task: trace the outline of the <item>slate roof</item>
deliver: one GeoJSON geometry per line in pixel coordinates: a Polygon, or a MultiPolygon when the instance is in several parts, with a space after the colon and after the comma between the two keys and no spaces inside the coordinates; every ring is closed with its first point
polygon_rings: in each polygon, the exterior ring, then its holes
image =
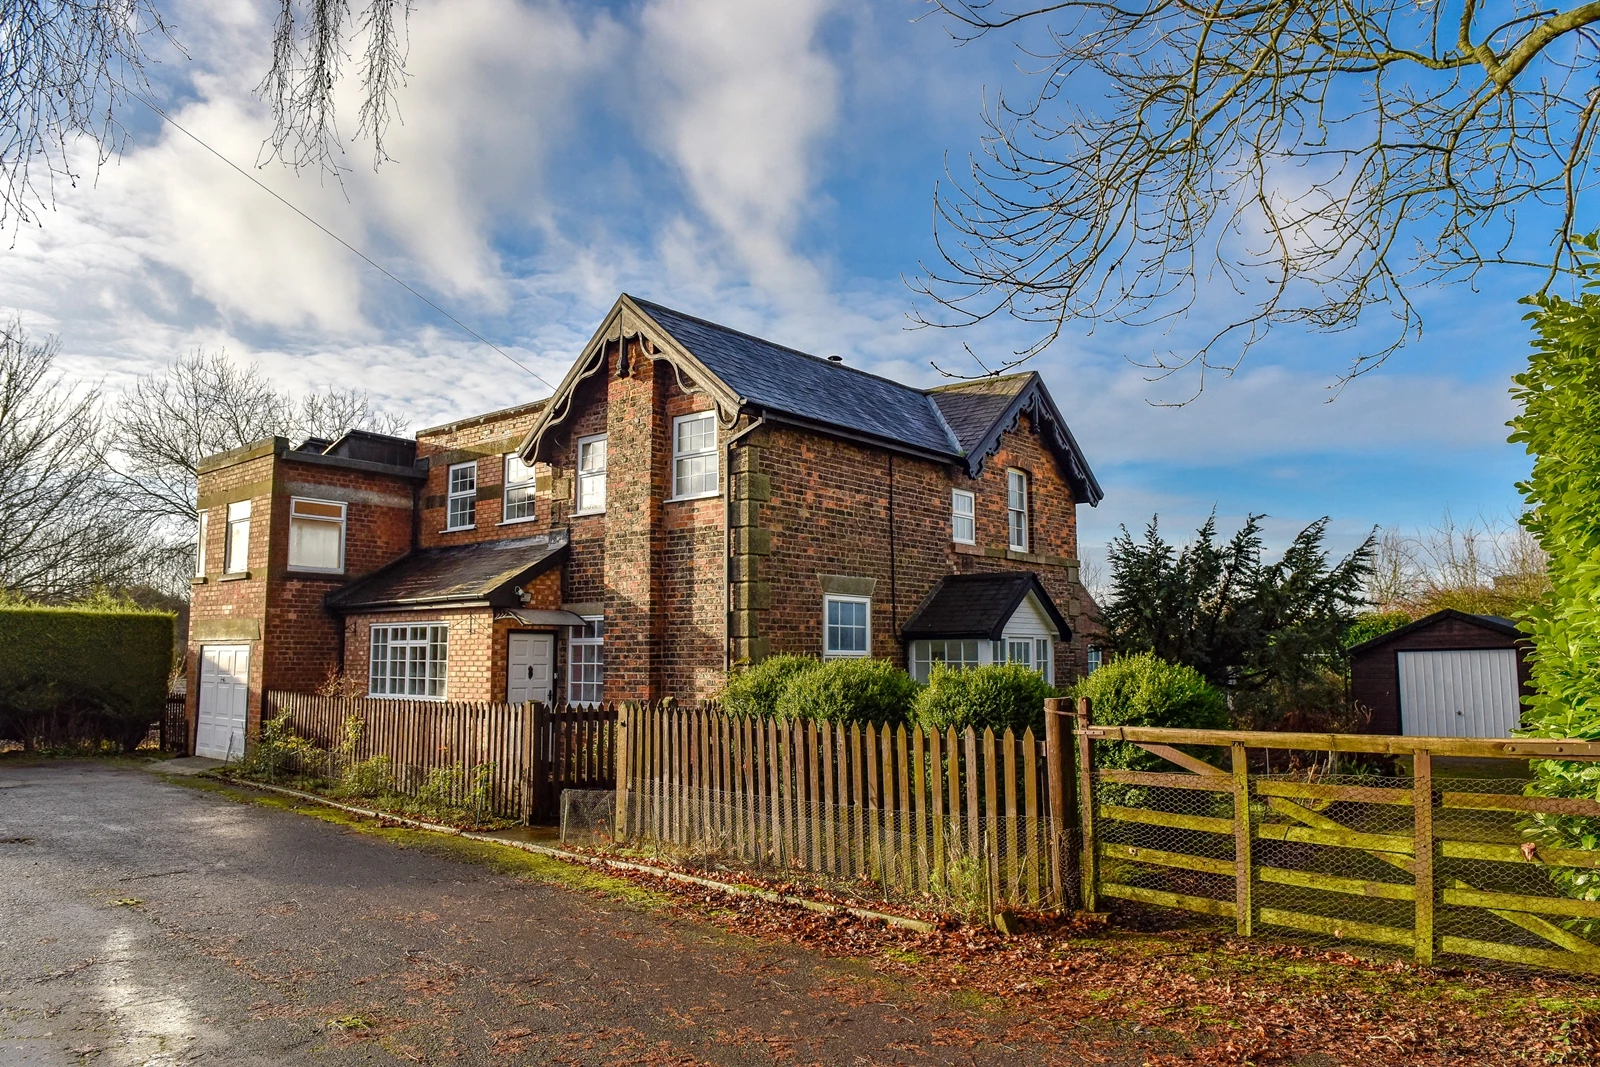
{"type": "Polygon", "coordinates": [[[1071,637],[1070,627],[1034,572],[1001,572],[993,573],[947,575],[935,585],[901,630],[907,639],[925,637],[1000,639],[1006,625],[1031,591],[1065,640],[1071,637]]]}
{"type": "Polygon", "coordinates": [[[1420,630],[1426,629],[1448,620],[1455,620],[1498,633],[1515,641],[1524,642],[1528,640],[1528,636],[1518,629],[1517,624],[1509,619],[1495,615],[1467,613],[1447,608],[1433,613],[1359,644],[1346,649],[1346,654],[1354,654],[1375,649],[1420,630]]]}
{"type": "Polygon", "coordinates": [[[495,607],[515,607],[520,603],[511,589],[560,562],[569,546],[565,530],[536,536],[416,551],[368,576],[334,590],[324,600],[330,610],[344,613],[449,602],[482,602],[495,607]]]}
{"type": "Polygon", "coordinates": [[[982,443],[991,428],[1002,418],[1021,392],[1026,388],[1032,375],[1025,372],[1003,377],[945,386],[930,391],[930,398],[940,411],[964,452],[968,452],[982,443]]]}
{"type": "Polygon", "coordinates": [[[636,297],[629,298],[743,399],[764,408],[906,444],[936,454],[958,457],[963,451],[949,433],[927,392],[685,314],[636,297]]]}

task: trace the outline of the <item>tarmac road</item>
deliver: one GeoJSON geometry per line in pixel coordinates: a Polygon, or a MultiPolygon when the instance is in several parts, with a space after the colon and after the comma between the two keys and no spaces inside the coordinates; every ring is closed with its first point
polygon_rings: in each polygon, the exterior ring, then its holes
{"type": "Polygon", "coordinates": [[[328,822],[168,782],[133,766],[91,761],[0,762],[0,1065],[245,1065],[430,1063],[499,1064],[1029,1064],[1061,1061],[1059,1051],[1005,1045],[1005,1020],[921,997],[867,976],[865,969],[789,946],[768,945],[600,894],[504,874],[436,851],[408,848],[328,822]]]}

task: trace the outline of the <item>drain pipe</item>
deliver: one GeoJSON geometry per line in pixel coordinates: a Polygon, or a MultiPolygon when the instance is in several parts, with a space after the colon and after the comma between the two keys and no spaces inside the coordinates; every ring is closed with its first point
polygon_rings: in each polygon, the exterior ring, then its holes
{"type": "Polygon", "coordinates": [[[744,438],[765,424],[765,417],[758,417],[751,424],[729,438],[725,444],[725,460],[723,468],[725,576],[724,585],[725,610],[724,615],[724,677],[731,671],[732,661],[731,647],[733,606],[732,537],[732,459],[735,446],[744,438]]]}

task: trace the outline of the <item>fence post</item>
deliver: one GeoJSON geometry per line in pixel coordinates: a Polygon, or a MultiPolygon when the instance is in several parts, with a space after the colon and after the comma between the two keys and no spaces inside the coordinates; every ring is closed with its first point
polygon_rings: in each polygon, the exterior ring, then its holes
{"type": "Polygon", "coordinates": [[[1253,932],[1252,884],[1253,880],[1252,853],[1252,829],[1249,802],[1248,759],[1246,745],[1235,742],[1231,747],[1234,807],[1236,886],[1235,892],[1236,932],[1241,936],[1250,936],[1253,932]]]}
{"type": "Polygon", "coordinates": [[[1045,744],[1049,814],[1051,831],[1050,846],[1053,884],[1058,895],[1058,911],[1069,911],[1069,894],[1080,885],[1080,858],[1076,849],[1076,822],[1071,820],[1077,809],[1072,744],[1072,720],[1063,700],[1052,698],[1045,700],[1045,744]]]}
{"type": "Polygon", "coordinates": [[[1081,841],[1080,877],[1081,897],[1085,911],[1092,912],[1097,910],[1097,886],[1098,878],[1095,821],[1092,754],[1092,742],[1088,732],[1090,721],[1090,700],[1081,696],[1077,703],[1077,720],[1078,762],[1081,841]]]}
{"type": "Polygon", "coordinates": [[[1431,965],[1433,961],[1434,937],[1434,847],[1431,753],[1428,749],[1414,749],[1413,784],[1415,879],[1415,919],[1414,923],[1415,961],[1422,965],[1431,965]]]}
{"type": "Polygon", "coordinates": [[[627,840],[632,731],[629,730],[631,719],[631,703],[624,702],[616,707],[616,722],[612,750],[616,798],[616,809],[614,819],[615,837],[618,842],[627,840]]]}

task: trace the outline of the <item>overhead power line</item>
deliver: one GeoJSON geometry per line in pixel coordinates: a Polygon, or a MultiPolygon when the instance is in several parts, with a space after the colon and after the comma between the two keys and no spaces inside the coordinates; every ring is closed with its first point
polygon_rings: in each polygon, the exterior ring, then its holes
{"type": "Polygon", "coordinates": [[[547,380],[390,271],[364,252],[308,214],[171,117],[167,112],[139,92],[124,85],[123,89],[180,132],[290,210],[465,332],[535,378],[554,392],[555,387],[547,380]]]}

